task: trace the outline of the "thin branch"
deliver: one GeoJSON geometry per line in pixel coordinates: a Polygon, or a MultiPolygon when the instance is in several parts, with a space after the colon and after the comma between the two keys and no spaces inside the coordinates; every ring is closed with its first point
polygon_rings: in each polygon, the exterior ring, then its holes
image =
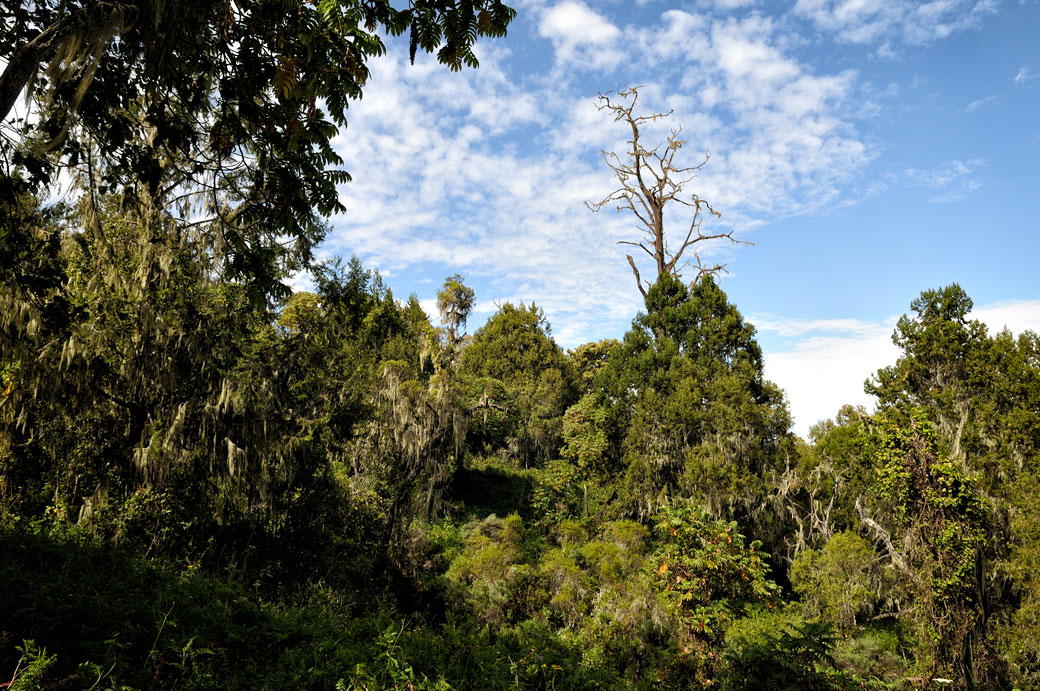
{"type": "Polygon", "coordinates": [[[918,575],[909,566],[906,559],[895,547],[888,532],[870,516],[863,507],[860,498],[857,498],[855,505],[860,520],[874,533],[877,540],[881,542],[884,546],[888,555],[894,564],[903,571],[915,577],[918,575]]]}
{"type": "Polygon", "coordinates": [[[654,253],[648,248],[640,242],[625,241],[624,240],[616,242],[619,244],[629,245],[633,246],[638,247],[648,254],[652,258],[654,257],[654,253]]]}
{"type": "MultiPolygon", "coordinates": [[[[735,239],[732,231],[708,234],[702,233],[703,209],[716,218],[721,216],[708,202],[693,194],[687,199],[682,198],[686,186],[707,163],[711,156],[706,152],[703,160],[692,166],[681,166],[676,163],[679,152],[687,143],[681,137],[682,127],[675,128],[661,144],[648,148],[641,143],[641,126],[670,116],[673,112],[635,115],[639,94],[639,86],[615,91],[618,100],[613,100],[611,92],[600,94],[598,110],[612,112],[615,122],[625,122],[631,131],[624,159],[616,152],[601,151],[605,162],[622,186],[597,203],[585,202],[590,211],[597,212],[609,203],[615,203],[617,211],[630,210],[641,226],[646,242],[621,241],[617,243],[639,247],[653,259],[659,276],[669,272],[679,276],[679,270],[690,263],[683,263],[683,256],[692,245],[711,240],[728,239],[735,244],[753,244],[735,239]],[[673,201],[692,210],[693,215],[685,236],[677,246],[672,246],[665,234],[664,211],[666,204],[673,201]]],[[[694,251],[699,280],[706,275],[725,270],[723,265],[705,266],[694,251]]],[[[638,275],[634,260],[630,255],[625,255],[637,276],[637,284],[645,297],[644,281],[638,275]]]]}
{"type": "Polygon", "coordinates": [[[631,267],[636,279],[638,287],[645,300],[647,296],[646,290],[644,289],[642,280],[638,269],[631,255],[626,255],[628,262],[631,267]]]}

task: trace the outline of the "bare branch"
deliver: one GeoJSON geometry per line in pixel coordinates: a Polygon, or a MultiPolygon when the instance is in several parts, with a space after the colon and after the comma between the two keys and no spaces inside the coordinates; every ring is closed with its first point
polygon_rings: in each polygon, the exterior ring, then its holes
{"type": "Polygon", "coordinates": [[[653,258],[655,256],[651,250],[641,243],[634,242],[628,241],[618,241],[617,244],[622,244],[635,246],[641,249],[653,258]]]}
{"type": "MultiPolygon", "coordinates": [[[[687,143],[681,136],[682,126],[671,131],[664,142],[648,148],[641,143],[641,126],[671,116],[673,111],[640,115],[635,113],[641,87],[631,87],[599,95],[598,109],[612,114],[615,122],[624,122],[632,132],[624,153],[601,151],[605,163],[614,173],[621,186],[598,203],[586,201],[586,207],[595,212],[614,202],[618,211],[629,210],[636,218],[648,242],[621,241],[617,243],[639,247],[654,260],[658,276],[669,273],[679,276],[682,269],[692,263],[682,261],[689,248],[706,241],[727,239],[734,244],[753,244],[733,238],[733,231],[704,234],[700,227],[705,218],[720,218],[721,214],[696,194],[687,194],[686,187],[711,158],[706,151],[703,160],[694,165],[684,166],[676,162],[679,152],[687,143]],[[676,247],[672,247],[665,236],[664,214],[665,206],[674,201],[681,207],[693,210],[686,235],[676,247]]],[[[695,283],[707,275],[726,270],[721,264],[706,266],[695,251],[693,264],[698,271],[695,283]]],[[[644,296],[650,283],[642,280],[631,255],[625,255],[637,278],[637,285],[644,296]]]]}
{"type": "Polygon", "coordinates": [[[637,267],[631,255],[626,255],[628,262],[630,265],[635,276],[637,282],[637,286],[645,299],[647,295],[646,290],[644,289],[641,277],[637,267]]]}
{"type": "Polygon", "coordinates": [[[874,534],[877,540],[883,544],[887,553],[893,564],[906,573],[911,575],[917,577],[916,573],[908,564],[906,559],[895,547],[888,532],[869,515],[863,507],[859,497],[854,504],[861,522],[869,528],[874,534]]]}
{"type": "Polygon", "coordinates": [[[724,264],[715,264],[711,266],[708,266],[702,263],[700,257],[695,253],[695,263],[693,264],[698,270],[694,283],[698,282],[707,276],[711,275],[713,276],[719,273],[729,273],[724,264]]]}

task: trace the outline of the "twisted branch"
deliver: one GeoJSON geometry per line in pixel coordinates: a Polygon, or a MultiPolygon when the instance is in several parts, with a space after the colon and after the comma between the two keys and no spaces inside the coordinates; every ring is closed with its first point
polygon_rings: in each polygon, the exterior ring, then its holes
{"type": "MultiPolygon", "coordinates": [[[[610,93],[599,95],[599,110],[612,112],[615,122],[626,122],[632,132],[624,160],[615,152],[601,151],[604,161],[614,173],[621,186],[598,202],[585,201],[586,206],[595,213],[608,205],[614,205],[617,212],[628,211],[638,220],[643,241],[620,240],[617,244],[634,246],[643,250],[654,260],[658,277],[669,272],[678,276],[683,268],[691,265],[697,269],[696,281],[725,270],[722,264],[705,265],[696,251],[689,249],[704,241],[727,239],[734,244],[753,245],[733,237],[734,231],[704,234],[701,228],[705,210],[708,217],[721,218],[721,214],[695,193],[684,199],[685,187],[709,161],[710,155],[706,152],[702,161],[694,165],[684,167],[675,163],[678,152],[687,142],[681,138],[682,127],[673,130],[663,143],[648,149],[640,143],[640,126],[671,116],[673,111],[643,115],[634,114],[640,86],[617,90],[618,100],[612,100],[610,93]],[[694,211],[685,236],[674,251],[668,246],[664,226],[664,207],[673,201],[694,211]],[[682,260],[688,249],[694,259],[682,260]]],[[[648,283],[642,279],[632,256],[626,255],[640,291],[645,298],[648,283]]]]}

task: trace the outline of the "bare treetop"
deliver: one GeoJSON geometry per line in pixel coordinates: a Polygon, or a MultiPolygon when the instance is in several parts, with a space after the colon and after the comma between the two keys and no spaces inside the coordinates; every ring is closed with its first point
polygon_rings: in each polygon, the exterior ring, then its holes
{"type": "MultiPolygon", "coordinates": [[[[618,212],[630,211],[640,222],[641,239],[637,241],[621,240],[618,244],[634,246],[644,251],[655,261],[658,277],[668,272],[680,276],[683,268],[690,266],[697,268],[697,279],[726,270],[722,264],[705,265],[695,246],[704,241],[726,238],[735,244],[753,244],[733,238],[733,231],[707,234],[702,231],[704,216],[720,218],[721,214],[696,194],[686,192],[685,188],[710,159],[708,153],[697,165],[685,166],[675,160],[679,151],[687,142],[681,138],[682,128],[673,129],[664,142],[647,149],[640,140],[640,126],[671,116],[672,112],[641,115],[635,113],[640,87],[618,89],[613,100],[610,92],[599,95],[599,110],[612,113],[616,122],[624,121],[630,128],[632,135],[623,157],[614,152],[602,151],[605,162],[614,172],[621,186],[597,203],[586,201],[587,207],[596,212],[609,205],[614,204],[618,212]],[[678,245],[671,245],[665,235],[664,208],[671,201],[685,208],[691,219],[678,245]]],[[[651,283],[642,279],[633,257],[629,254],[627,259],[635,275],[639,289],[644,296],[651,283]]]]}

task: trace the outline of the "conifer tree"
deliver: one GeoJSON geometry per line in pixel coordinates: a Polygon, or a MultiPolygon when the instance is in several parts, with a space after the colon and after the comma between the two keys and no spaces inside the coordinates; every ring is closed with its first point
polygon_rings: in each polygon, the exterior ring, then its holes
{"type": "Polygon", "coordinates": [[[478,330],[463,354],[462,373],[470,379],[476,397],[488,396],[503,408],[493,420],[497,425],[488,426],[486,417],[476,421],[477,435],[489,449],[510,449],[525,466],[548,458],[555,454],[561,439],[563,413],[575,399],[576,386],[573,366],[553,339],[542,310],[535,305],[517,307],[507,302],[478,330]]]}
{"type": "Polygon", "coordinates": [[[626,473],[620,493],[629,510],[642,516],[651,515],[663,505],[685,502],[708,510],[712,515],[747,518],[763,505],[769,471],[777,466],[790,439],[787,432],[790,422],[781,390],[764,379],[761,350],[754,338],[754,328],[746,322],[709,275],[688,288],[678,278],[665,273],[647,293],[647,312],[637,317],[620,348],[616,349],[600,378],[616,418],[626,418],[627,433],[622,446],[626,473]]]}

